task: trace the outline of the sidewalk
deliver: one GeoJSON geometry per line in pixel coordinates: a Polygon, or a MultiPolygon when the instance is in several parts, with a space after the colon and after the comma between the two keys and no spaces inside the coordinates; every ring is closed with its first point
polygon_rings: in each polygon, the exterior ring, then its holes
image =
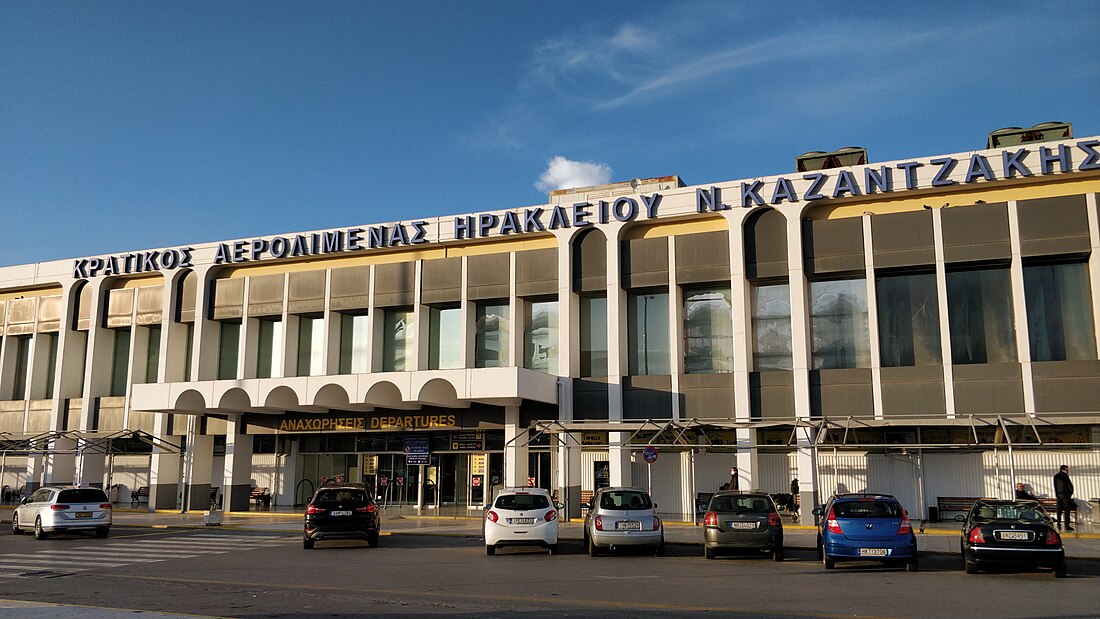
{"type": "MultiPolygon", "coordinates": [[[[383,511],[382,532],[389,535],[409,534],[481,537],[481,518],[465,516],[421,516],[383,511]]],[[[266,511],[228,512],[223,514],[222,528],[257,531],[297,533],[302,530],[303,510],[283,507],[266,511]]],[[[114,525],[162,528],[205,528],[203,511],[180,512],[169,510],[152,511],[117,507],[114,514],[114,525]]],[[[955,522],[927,523],[923,533],[917,533],[919,551],[932,553],[959,554],[959,526],[955,522]]],[[[1100,560],[1100,527],[1092,523],[1080,523],[1074,532],[1061,533],[1067,558],[1100,560]]],[[[667,543],[702,545],[702,527],[686,523],[666,521],[666,539],[667,543]]],[[[814,527],[785,524],[785,547],[813,549],[817,543],[814,527]]],[[[561,522],[560,535],[561,539],[580,541],[582,537],[582,521],[561,522]]],[[[0,521],[10,525],[13,505],[0,506],[0,521]]]]}

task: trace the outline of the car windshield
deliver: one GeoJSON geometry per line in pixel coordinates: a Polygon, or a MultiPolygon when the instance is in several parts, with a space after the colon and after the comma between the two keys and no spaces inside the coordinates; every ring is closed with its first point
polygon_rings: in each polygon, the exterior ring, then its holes
{"type": "Polygon", "coordinates": [[[998,505],[980,504],[976,506],[974,518],[978,520],[1007,520],[1040,522],[1049,520],[1049,516],[1037,505],[998,505]]]}
{"type": "Polygon", "coordinates": [[[902,514],[902,508],[898,503],[890,501],[872,500],[858,500],[854,501],[844,501],[835,503],[833,509],[837,518],[860,518],[864,519],[883,518],[900,518],[902,514]]]}
{"type": "Polygon", "coordinates": [[[71,489],[60,491],[57,499],[58,503],[103,503],[107,502],[107,497],[102,490],[94,489],[71,489]]]}
{"type": "Polygon", "coordinates": [[[549,507],[549,502],[545,496],[536,494],[507,494],[499,496],[495,506],[500,509],[511,510],[524,510],[543,509],[549,507]]]}
{"type": "Polygon", "coordinates": [[[770,500],[764,497],[742,496],[720,496],[714,498],[710,507],[710,511],[723,512],[746,513],[767,513],[773,511],[770,500]]]}
{"type": "Polygon", "coordinates": [[[319,491],[314,499],[314,504],[337,503],[360,502],[365,502],[367,499],[365,491],[358,489],[332,489],[319,491]]]}
{"type": "Polygon", "coordinates": [[[624,490],[625,491],[609,491],[602,493],[599,508],[606,510],[625,510],[648,509],[653,508],[649,497],[645,492],[624,490]]]}

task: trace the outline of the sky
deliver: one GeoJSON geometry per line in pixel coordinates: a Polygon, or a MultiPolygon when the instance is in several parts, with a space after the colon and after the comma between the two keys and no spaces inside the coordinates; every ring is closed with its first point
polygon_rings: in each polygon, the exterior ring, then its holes
{"type": "Polygon", "coordinates": [[[1050,121],[1072,122],[1075,137],[1100,135],[1100,3],[1080,2],[668,2],[625,1],[585,2],[285,2],[281,1],[65,2],[0,0],[0,266],[543,204],[550,189],[672,175],[692,185],[790,172],[801,152],[865,146],[872,162],[982,149],[990,130],[1050,121]]]}

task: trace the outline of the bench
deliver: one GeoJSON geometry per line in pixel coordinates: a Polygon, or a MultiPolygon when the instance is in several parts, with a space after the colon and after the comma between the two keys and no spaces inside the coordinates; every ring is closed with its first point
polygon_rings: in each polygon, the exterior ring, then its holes
{"type": "MultiPolygon", "coordinates": [[[[1036,500],[1052,519],[1057,516],[1057,499],[1054,497],[1036,498],[1036,500]]],[[[1077,523],[1077,508],[1076,501],[1072,501],[1071,504],[1070,514],[1069,514],[1071,523],[1077,523]]]]}
{"type": "Polygon", "coordinates": [[[973,505],[981,497],[937,497],[937,509],[941,519],[944,512],[969,512],[973,505]]]}
{"type": "MultiPolygon", "coordinates": [[[[590,505],[594,494],[594,490],[581,490],[581,505],[590,505]]],[[[584,518],[586,515],[588,510],[582,507],[581,517],[584,518]]]]}
{"type": "Polygon", "coordinates": [[[272,497],[268,487],[253,487],[250,496],[250,501],[261,504],[266,508],[270,508],[272,497]]]}
{"type": "Polygon", "coordinates": [[[696,513],[706,513],[709,507],[710,501],[714,494],[714,493],[699,492],[696,496],[696,513]]]}
{"type": "Polygon", "coordinates": [[[147,502],[150,494],[150,488],[147,486],[143,486],[131,492],[131,506],[135,508],[139,501],[143,499],[147,502]]]}

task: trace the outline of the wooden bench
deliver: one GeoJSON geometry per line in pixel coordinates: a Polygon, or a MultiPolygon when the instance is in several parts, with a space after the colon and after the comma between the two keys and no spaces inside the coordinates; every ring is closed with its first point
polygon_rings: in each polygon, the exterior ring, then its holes
{"type": "Polygon", "coordinates": [[[143,498],[147,503],[151,489],[147,486],[143,486],[131,492],[131,504],[134,508],[143,498]]]}
{"type": "Polygon", "coordinates": [[[698,492],[696,496],[696,500],[695,504],[697,513],[706,513],[709,507],[709,505],[714,493],[698,492]]]}
{"type": "MultiPolygon", "coordinates": [[[[1036,500],[1052,519],[1056,518],[1057,514],[1057,499],[1054,497],[1036,498],[1036,500]]],[[[1078,515],[1076,501],[1071,501],[1070,518],[1071,523],[1078,523],[1077,516],[1078,515]]]]}
{"type": "Polygon", "coordinates": [[[942,521],[944,512],[969,512],[973,505],[981,497],[937,497],[937,509],[942,521]]]}
{"type": "Polygon", "coordinates": [[[253,487],[250,496],[250,501],[261,504],[266,508],[270,508],[272,497],[268,487],[253,487]]]}

